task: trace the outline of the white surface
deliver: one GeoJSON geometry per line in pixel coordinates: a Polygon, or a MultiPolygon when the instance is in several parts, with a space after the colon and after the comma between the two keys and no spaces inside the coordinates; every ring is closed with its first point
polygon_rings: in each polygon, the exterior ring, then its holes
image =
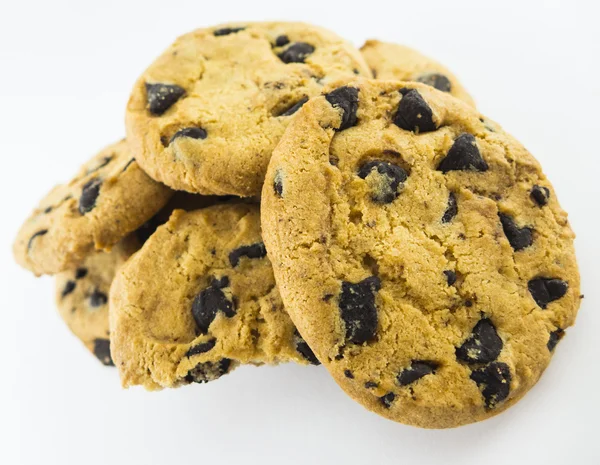
{"type": "Polygon", "coordinates": [[[0,463],[47,464],[280,464],[487,464],[600,464],[598,433],[600,370],[600,298],[598,294],[600,174],[597,115],[600,107],[600,38],[597,21],[600,10],[597,1],[483,1],[361,2],[293,1],[137,1],[54,1],[2,2],[0,23],[0,141],[2,166],[0,246],[2,327],[1,437],[0,463]],[[477,101],[480,110],[518,137],[542,162],[578,235],[576,245],[581,267],[584,299],[577,325],[569,329],[543,379],[516,407],[489,421],[448,431],[427,431],[396,424],[373,415],[347,398],[322,369],[288,365],[275,368],[244,367],[214,383],[158,393],[120,389],[116,371],[99,366],[68,331],[54,310],[51,278],[35,279],[13,263],[9,248],[19,225],[42,195],[54,184],[68,179],[82,162],[103,145],[123,136],[123,109],[134,79],[176,36],[194,28],[231,20],[281,19],[309,20],[332,29],[359,44],[370,36],[414,46],[439,59],[457,73],[477,101]]]}

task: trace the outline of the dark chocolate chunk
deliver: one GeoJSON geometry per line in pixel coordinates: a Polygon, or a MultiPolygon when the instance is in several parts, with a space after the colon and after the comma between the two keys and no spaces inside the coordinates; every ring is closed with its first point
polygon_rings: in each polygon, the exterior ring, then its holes
{"type": "Polygon", "coordinates": [[[172,143],[175,139],[180,138],[206,139],[207,135],[206,130],[200,127],[188,127],[190,128],[185,128],[178,131],[171,138],[169,143],[172,143]]]}
{"type": "Polygon", "coordinates": [[[277,47],[281,47],[287,45],[290,41],[287,35],[281,35],[277,37],[275,41],[275,46],[277,47]]]}
{"type": "Polygon", "coordinates": [[[564,329],[558,328],[556,330],[551,332],[547,343],[547,347],[550,352],[552,352],[555,348],[559,341],[564,337],[565,333],[564,329]]]}
{"type": "Polygon", "coordinates": [[[231,365],[231,359],[224,358],[217,362],[204,362],[200,363],[190,370],[184,380],[189,383],[193,382],[198,383],[206,383],[217,379],[229,372],[231,365]]]}
{"type": "Polygon", "coordinates": [[[148,109],[152,115],[159,116],[163,114],[186,93],[184,89],[178,85],[174,85],[158,83],[152,84],[147,83],[145,84],[147,96],[146,95],[148,109]]]}
{"type": "Polygon", "coordinates": [[[229,278],[225,276],[220,279],[214,278],[210,286],[201,291],[195,298],[192,305],[192,313],[197,325],[198,331],[202,334],[206,334],[210,325],[216,316],[217,312],[221,311],[226,317],[230,318],[234,316],[236,312],[234,302],[228,299],[222,289],[229,287],[229,278]]]}
{"type": "Polygon", "coordinates": [[[295,345],[297,352],[301,354],[310,364],[315,365],[320,365],[321,363],[317,358],[312,350],[296,329],[294,333],[295,345]]]}
{"type": "Polygon", "coordinates": [[[347,368],[344,372],[345,377],[349,378],[350,379],[354,379],[354,375],[351,370],[347,370],[347,368]]]}
{"type": "Polygon", "coordinates": [[[376,176],[376,180],[373,184],[374,189],[371,193],[371,198],[374,202],[381,203],[390,203],[398,197],[399,193],[399,188],[406,180],[408,176],[405,170],[401,167],[386,161],[378,160],[375,160],[364,163],[360,168],[357,175],[363,179],[365,179],[370,176],[376,176]]]}
{"type": "Polygon", "coordinates": [[[326,100],[334,107],[342,109],[343,113],[341,123],[338,132],[354,126],[358,123],[357,114],[359,99],[358,97],[359,89],[354,87],[343,86],[332,91],[325,95],[326,100]]]}
{"type": "Polygon", "coordinates": [[[81,195],[79,201],[79,212],[83,215],[91,211],[95,207],[96,201],[100,192],[102,181],[98,178],[93,178],[84,184],[81,195]]]}
{"type": "Polygon", "coordinates": [[[273,188],[275,193],[278,197],[282,197],[283,193],[283,180],[282,175],[280,171],[277,171],[275,174],[273,184],[273,188]]]}
{"type": "Polygon", "coordinates": [[[299,110],[308,100],[307,96],[303,97],[298,101],[292,105],[288,107],[276,116],[289,116],[293,114],[299,110]]]}
{"type": "Polygon", "coordinates": [[[414,89],[403,89],[400,91],[403,96],[400,102],[396,113],[394,117],[393,122],[399,127],[406,130],[421,133],[435,131],[437,127],[433,120],[433,114],[431,108],[418,91],[414,89]]]}
{"type": "Polygon", "coordinates": [[[506,214],[500,213],[499,216],[504,232],[511,246],[517,252],[533,244],[533,229],[529,227],[525,227],[519,228],[516,224],[513,218],[506,214]]]}
{"type": "Polygon", "coordinates": [[[493,409],[500,403],[507,398],[510,392],[511,375],[509,367],[505,363],[499,362],[493,362],[488,365],[472,372],[470,378],[477,383],[482,392],[486,405],[488,409],[493,409]]]}
{"type": "Polygon", "coordinates": [[[77,268],[75,274],[75,278],[78,280],[84,278],[88,273],[88,272],[87,268],[79,267],[81,268],[77,268]]]}
{"type": "Polygon", "coordinates": [[[68,280],[65,285],[61,293],[61,298],[63,298],[70,294],[75,290],[76,286],[76,282],[71,280],[68,280]]]}
{"type": "Polygon", "coordinates": [[[568,289],[568,283],[558,278],[547,278],[539,277],[541,278],[536,278],[529,281],[528,286],[529,291],[536,303],[543,309],[545,309],[549,303],[558,299],[564,296],[568,289]]]}
{"type": "Polygon", "coordinates": [[[370,389],[378,387],[378,383],[377,383],[373,381],[369,381],[365,382],[365,388],[370,389]]]}
{"type": "Polygon", "coordinates": [[[104,305],[107,303],[108,299],[106,294],[98,290],[99,289],[94,289],[94,290],[90,296],[90,305],[93,307],[99,307],[104,305]]]}
{"type": "Polygon", "coordinates": [[[456,216],[458,212],[458,208],[456,196],[454,192],[450,192],[447,203],[447,207],[441,219],[442,223],[448,223],[456,216]]]}
{"type": "Polygon", "coordinates": [[[503,347],[503,342],[497,333],[496,329],[491,320],[487,318],[483,318],[474,327],[471,334],[460,347],[456,348],[456,357],[460,360],[470,364],[487,363],[491,362],[497,359],[501,352],[503,347]]]}
{"type": "Polygon", "coordinates": [[[396,395],[392,392],[388,392],[388,393],[381,397],[380,396],[380,401],[384,407],[389,409],[391,406],[396,397],[396,395]]]}
{"type": "Polygon", "coordinates": [[[227,35],[239,32],[245,29],[245,27],[224,27],[226,28],[221,28],[214,31],[213,34],[218,37],[227,35]]]}
{"type": "Polygon", "coordinates": [[[315,47],[307,43],[303,42],[296,42],[291,45],[277,56],[286,64],[293,63],[304,63],[307,57],[315,51],[315,47]]]}
{"type": "Polygon", "coordinates": [[[31,236],[28,242],[27,250],[28,248],[28,251],[31,247],[33,240],[37,237],[43,236],[44,235],[48,233],[48,232],[47,228],[46,230],[42,230],[38,231],[31,236]]]}
{"type": "Polygon", "coordinates": [[[487,171],[489,167],[481,155],[474,136],[467,133],[463,133],[457,138],[444,159],[438,165],[437,170],[441,171],[444,173],[455,170],[464,171],[474,171],[483,172],[487,171]]]}
{"type": "Polygon", "coordinates": [[[438,363],[432,361],[420,360],[413,360],[410,367],[403,370],[398,374],[397,379],[398,383],[402,386],[405,386],[413,383],[423,377],[429,374],[435,373],[435,370],[439,367],[438,363]]]}
{"type": "Polygon", "coordinates": [[[213,349],[216,343],[216,339],[212,338],[205,342],[203,342],[191,347],[186,353],[186,357],[190,357],[198,354],[205,353],[213,349]]]}
{"type": "Polygon", "coordinates": [[[541,207],[547,204],[550,197],[550,192],[548,188],[543,186],[534,185],[530,192],[530,196],[535,203],[541,207]]]}
{"type": "Polygon", "coordinates": [[[350,342],[356,344],[362,344],[375,338],[378,324],[378,318],[377,309],[375,303],[375,294],[381,287],[381,283],[379,278],[375,276],[371,276],[358,283],[342,282],[342,290],[339,299],[340,314],[345,326],[346,339],[350,342]]]}
{"type": "Polygon", "coordinates": [[[94,354],[103,365],[108,366],[115,366],[111,356],[110,349],[110,341],[107,339],[94,339],[94,354]]]}
{"type": "Polygon", "coordinates": [[[229,257],[229,261],[232,267],[238,266],[241,257],[247,257],[251,259],[261,258],[265,257],[267,253],[265,246],[263,242],[259,242],[254,244],[240,247],[230,252],[229,257]]]}
{"type": "Polygon", "coordinates": [[[451,88],[452,88],[450,80],[444,75],[440,73],[430,72],[432,73],[425,73],[420,75],[413,80],[428,85],[437,89],[444,92],[451,92],[451,88]]]}
{"type": "Polygon", "coordinates": [[[456,282],[457,278],[457,277],[456,273],[452,270],[446,270],[443,272],[446,277],[448,285],[450,286],[454,284],[456,282]]]}

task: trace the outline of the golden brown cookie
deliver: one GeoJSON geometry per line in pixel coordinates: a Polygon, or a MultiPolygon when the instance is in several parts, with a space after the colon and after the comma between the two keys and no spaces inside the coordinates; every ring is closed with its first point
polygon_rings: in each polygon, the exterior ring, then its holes
{"type": "Polygon", "coordinates": [[[180,37],[145,71],[133,88],[126,113],[127,133],[142,166],[154,178],[176,189],[204,194],[250,196],[259,195],[271,153],[294,113],[311,96],[319,95],[324,84],[333,80],[358,74],[370,77],[370,72],[359,52],[346,41],[328,30],[302,23],[273,22],[269,23],[243,23],[196,30],[180,37]]]}
{"type": "Polygon", "coordinates": [[[142,248],[119,270],[112,287],[110,297],[110,322],[113,356],[124,386],[141,385],[148,389],[176,387],[193,382],[207,382],[218,378],[242,363],[258,364],[291,361],[302,363],[319,363],[295,329],[283,307],[260,233],[260,219],[258,205],[234,204],[215,206],[191,212],[176,210],[167,223],[159,227],[142,248]]]}
{"type": "Polygon", "coordinates": [[[305,103],[287,130],[271,160],[262,197],[262,231],[287,311],[317,356],[347,393],[366,407],[395,421],[430,428],[452,427],[489,418],[511,406],[535,384],[549,362],[558,341],[575,320],[580,301],[579,276],[573,246],[574,235],[552,187],[537,162],[520,143],[463,102],[423,84],[358,80],[305,103]]]}
{"type": "Polygon", "coordinates": [[[154,215],[167,203],[173,192],[165,186],[153,180],[142,171],[135,159],[135,154],[124,140],[104,149],[82,167],[70,183],[57,186],[43,199],[19,231],[13,247],[15,259],[19,264],[38,275],[45,274],[54,274],[74,267],[95,250],[107,250],[154,215]]]}

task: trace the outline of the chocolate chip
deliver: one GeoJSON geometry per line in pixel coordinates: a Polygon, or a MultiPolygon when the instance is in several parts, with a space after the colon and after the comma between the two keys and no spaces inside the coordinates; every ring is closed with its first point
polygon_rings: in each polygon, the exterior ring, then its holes
{"type": "Polygon", "coordinates": [[[204,362],[200,363],[190,370],[184,380],[189,383],[193,382],[198,383],[206,383],[217,379],[228,372],[231,367],[231,359],[224,358],[217,362],[204,362]]]}
{"type": "Polygon", "coordinates": [[[390,203],[398,197],[399,193],[399,188],[406,180],[408,176],[405,170],[400,166],[381,160],[374,160],[365,163],[360,168],[358,172],[359,177],[363,179],[369,178],[372,182],[369,182],[371,189],[371,198],[374,202],[381,203],[390,203]]]}
{"type": "Polygon", "coordinates": [[[513,218],[505,214],[500,213],[499,216],[504,232],[511,246],[515,251],[519,251],[533,244],[533,239],[532,228],[528,227],[519,228],[516,224],[513,218]]]}
{"type": "Polygon", "coordinates": [[[354,379],[354,375],[353,375],[352,371],[348,370],[345,370],[344,373],[345,377],[349,378],[350,379],[354,379]]]}
{"type": "Polygon", "coordinates": [[[446,270],[443,272],[446,277],[447,282],[449,286],[451,286],[456,282],[457,278],[457,277],[456,273],[452,270],[446,270]]]}
{"type": "Polygon", "coordinates": [[[200,127],[188,127],[190,128],[185,128],[178,131],[173,135],[169,142],[172,143],[175,139],[180,138],[206,139],[207,135],[206,130],[200,127]]]}
{"type": "Polygon", "coordinates": [[[381,283],[378,277],[372,276],[358,283],[342,282],[342,288],[341,295],[339,299],[339,305],[341,317],[345,324],[345,335],[347,340],[355,344],[362,344],[373,339],[376,334],[378,322],[378,318],[377,309],[375,303],[375,292],[379,291],[381,287],[381,283]]]}
{"type": "Polygon", "coordinates": [[[499,362],[493,362],[488,365],[472,372],[470,378],[477,383],[482,392],[487,408],[491,410],[508,397],[510,391],[511,375],[509,367],[505,363],[499,362]]]}
{"type": "Polygon", "coordinates": [[[234,316],[236,312],[233,302],[227,298],[222,289],[229,287],[229,279],[225,276],[220,279],[214,278],[210,286],[200,292],[195,298],[192,305],[192,313],[197,325],[198,331],[202,334],[206,334],[210,325],[220,310],[226,317],[230,318],[234,316]]]}
{"type": "Polygon", "coordinates": [[[216,339],[213,338],[205,342],[203,342],[191,347],[186,353],[186,357],[190,357],[198,354],[205,353],[213,349],[216,343],[216,339]]]}
{"type": "Polygon", "coordinates": [[[75,274],[75,278],[78,280],[83,278],[88,274],[88,270],[85,268],[84,268],[80,267],[82,268],[77,268],[75,274]]]}
{"type": "Polygon", "coordinates": [[[367,381],[364,386],[366,387],[364,388],[370,389],[378,387],[378,383],[371,381],[367,381]]]}
{"type": "Polygon", "coordinates": [[[46,214],[50,213],[53,209],[53,206],[50,206],[46,208],[46,210],[45,208],[43,212],[46,214]]]}
{"type": "Polygon", "coordinates": [[[307,96],[303,97],[298,101],[284,110],[280,113],[274,116],[289,116],[293,114],[299,110],[308,100],[307,96]]]}
{"type": "Polygon", "coordinates": [[[385,408],[389,409],[391,406],[396,397],[394,393],[392,392],[388,392],[388,393],[381,397],[380,396],[380,401],[385,408]]]}
{"type": "Polygon", "coordinates": [[[262,258],[266,256],[266,250],[265,246],[263,242],[259,242],[254,244],[240,247],[230,252],[229,257],[229,261],[232,267],[238,266],[241,257],[247,257],[251,259],[262,258]]]}
{"type": "Polygon", "coordinates": [[[337,130],[341,131],[354,126],[357,124],[357,113],[359,100],[358,95],[359,89],[353,87],[343,86],[332,91],[325,95],[326,99],[333,107],[343,109],[342,118],[340,126],[337,130]]]}
{"type": "Polygon", "coordinates": [[[145,84],[147,96],[146,95],[148,109],[152,115],[159,116],[163,114],[186,93],[184,89],[177,85],[172,85],[159,83],[151,84],[147,83],[145,84]]]}
{"type": "Polygon", "coordinates": [[[420,75],[413,80],[428,85],[437,89],[444,92],[451,92],[451,83],[449,79],[445,75],[438,73],[425,73],[420,75]]]}
{"type": "Polygon", "coordinates": [[[403,96],[399,104],[398,109],[394,117],[393,122],[399,127],[406,130],[421,133],[430,132],[437,129],[436,125],[433,120],[433,113],[431,108],[418,91],[414,89],[407,90],[403,89],[405,92],[400,91],[403,96]]]}
{"type": "Polygon", "coordinates": [[[444,173],[455,170],[464,171],[473,171],[484,172],[488,170],[487,164],[481,155],[474,136],[467,133],[463,133],[457,138],[444,159],[438,165],[437,170],[441,171],[444,173]]]}
{"type": "Polygon", "coordinates": [[[442,223],[448,223],[456,216],[458,212],[458,208],[456,196],[453,192],[450,192],[447,204],[447,207],[441,219],[442,223]]]}
{"type": "Polygon", "coordinates": [[[63,298],[70,294],[75,290],[76,286],[76,282],[71,280],[68,280],[65,285],[61,293],[61,298],[63,298]]]}
{"type": "Polygon", "coordinates": [[[312,350],[296,329],[294,333],[295,345],[297,352],[301,354],[310,364],[315,365],[320,365],[321,363],[317,358],[312,350]]]}
{"type": "Polygon", "coordinates": [[[33,240],[37,237],[43,236],[44,235],[48,233],[48,232],[47,228],[46,230],[42,230],[38,231],[31,236],[28,242],[27,250],[28,248],[28,251],[31,247],[33,240]]]}
{"type": "Polygon", "coordinates": [[[496,329],[491,320],[487,318],[483,318],[474,327],[471,334],[461,346],[456,349],[456,357],[460,360],[470,364],[483,363],[488,363],[497,359],[501,352],[503,347],[503,342],[497,333],[496,329]]]}
{"type": "Polygon", "coordinates": [[[95,355],[100,361],[103,365],[108,366],[115,366],[111,356],[110,349],[110,341],[107,339],[94,339],[94,347],[93,351],[95,355]]]}
{"type": "Polygon", "coordinates": [[[552,352],[555,348],[559,341],[564,337],[565,333],[564,329],[558,328],[556,330],[551,332],[547,343],[547,347],[550,352],[552,352]]]}
{"type": "Polygon", "coordinates": [[[276,171],[274,178],[273,186],[275,194],[279,197],[282,197],[283,191],[283,180],[282,175],[280,171],[276,171]]]}
{"type": "Polygon", "coordinates": [[[543,309],[545,309],[549,303],[558,299],[564,296],[568,289],[568,283],[558,278],[536,278],[529,281],[528,286],[529,291],[536,303],[543,309]]]}
{"type": "Polygon", "coordinates": [[[279,54],[278,56],[283,62],[287,64],[292,63],[304,63],[307,57],[315,51],[315,47],[307,43],[303,42],[296,42],[288,47],[288,48],[279,54]]]}
{"type": "Polygon", "coordinates": [[[535,185],[531,188],[530,196],[533,201],[541,207],[547,204],[550,197],[550,192],[548,188],[543,186],[535,185]]]}
{"type": "Polygon", "coordinates": [[[397,379],[398,382],[401,386],[405,386],[410,384],[429,374],[435,373],[435,370],[439,367],[438,363],[431,361],[419,360],[415,360],[411,362],[411,366],[405,369],[398,374],[397,379]]]}
{"type": "Polygon", "coordinates": [[[98,178],[93,178],[84,184],[81,195],[79,201],[79,212],[83,215],[87,213],[92,210],[95,206],[97,198],[99,194],[102,181],[98,178]]]}
{"type": "Polygon", "coordinates": [[[90,305],[93,307],[99,307],[104,305],[107,303],[108,299],[106,294],[98,290],[99,289],[94,289],[94,290],[90,296],[90,305]]]}
{"type": "Polygon", "coordinates": [[[275,46],[277,47],[281,47],[287,45],[290,41],[287,35],[279,35],[275,40],[275,46]]]}
{"type": "Polygon", "coordinates": [[[226,28],[221,28],[214,31],[213,34],[218,37],[227,35],[239,32],[245,29],[245,27],[224,27],[226,28]]]}

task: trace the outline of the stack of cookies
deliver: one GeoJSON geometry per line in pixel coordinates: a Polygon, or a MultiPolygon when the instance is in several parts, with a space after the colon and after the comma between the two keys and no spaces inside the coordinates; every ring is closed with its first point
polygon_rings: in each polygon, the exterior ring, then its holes
{"type": "Polygon", "coordinates": [[[56,275],[56,298],[60,314],[76,336],[106,365],[116,365],[124,387],[139,385],[152,390],[213,381],[243,364],[322,364],[348,395],[372,411],[401,423],[431,428],[453,427],[491,417],[515,403],[539,380],[566,328],[573,325],[580,302],[579,277],[573,246],[574,235],[553,190],[537,162],[521,144],[476,110],[473,100],[448,69],[412,49],[370,40],[359,50],[328,30],[301,23],[242,23],[197,30],[179,38],[137,80],[126,108],[126,139],[106,147],[82,167],[73,180],[50,191],[23,226],[13,247],[17,262],[34,273],[56,275]]]}

